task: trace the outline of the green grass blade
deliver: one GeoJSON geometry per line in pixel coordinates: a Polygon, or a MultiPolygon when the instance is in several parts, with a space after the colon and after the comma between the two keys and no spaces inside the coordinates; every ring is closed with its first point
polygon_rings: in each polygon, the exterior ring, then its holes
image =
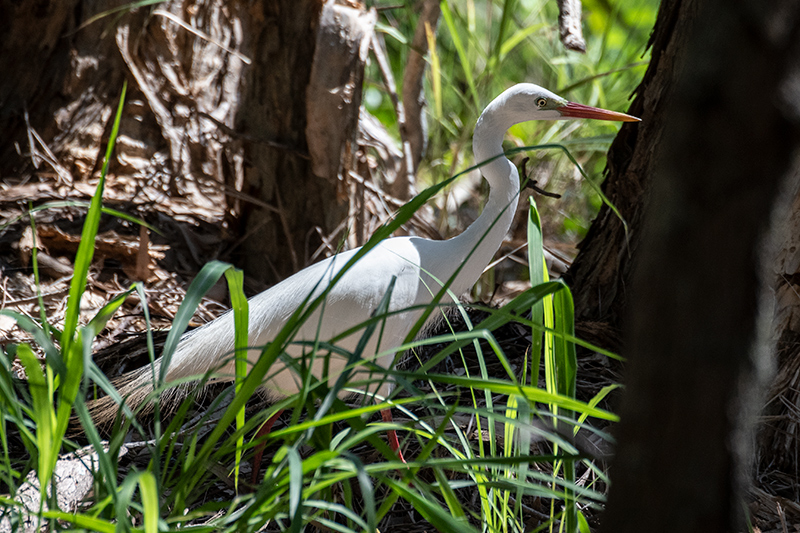
{"type": "Polygon", "coordinates": [[[524,40],[534,33],[547,27],[547,23],[541,23],[529,25],[519,30],[513,35],[505,41],[502,44],[500,48],[499,57],[501,61],[515,48],[524,40]]]}
{"type": "Polygon", "coordinates": [[[54,456],[57,457],[70,420],[74,403],[81,387],[84,368],[84,351],[91,351],[92,338],[87,336],[86,328],[79,328],[74,340],[69,346],[70,353],[64,357],[66,369],[65,379],[61,382],[61,386],[56,413],[56,422],[51,444],[54,456]]]}
{"type": "Polygon", "coordinates": [[[458,520],[466,520],[466,514],[455,492],[451,486],[451,481],[441,468],[433,468],[432,471],[438,484],[438,488],[450,514],[458,520]]]}
{"type": "MultiPolygon", "coordinates": [[[[621,387],[621,384],[614,384],[608,385],[602,388],[588,403],[591,407],[595,407],[609,394],[613,391],[621,387]]],[[[579,428],[585,421],[589,417],[584,412],[578,419],[577,424],[575,430],[576,435],[579,429],[579,428]]]]}
{"type": "Polygon", "coordinates": [[[586,403],[557,393],[551,393],[534,387],[522,385],[515,385],[506,381],[491,378],[487,379],[481,379],[442,374],[429,374],[428,377],[431,381],[489,390],[497,394],[519,394],[530,401],[551,404],[557,407],[587,414],[600,419],[611,421],[618,421],[618,416],[605,410],[593,407],[586,403]]]}
{"type": "Polygon", "coordinates": [[[434,117],[439,121],[443,115],[442,90],[442,76],[438,52],[436,46],[436,39],[434,29],[426,25],[426,35],[430,57],[430,65],[433,90],[434,112],[434,117]]]}
{"type": "Polygon", "coordinates": [[[49,335],[37,324],[27,316],[17,312],[6,309],[0,309],[0,315],[8,316],[14,319],[19,327],[31,335],[38,346],[44,350],[47,357],[48,364],[55,370],[55,372],[60,374],[66,372],[65,367],[59,351],[49,335]]]}
{"type": "Polygon", "coordinates": [[[108,143],[99,181],[90,205],[83,228],[80,242],[74,263],[74,274],[70,287],[64,323],[64,331],[61,344],[63,353],[67,356],[71,353],[70,345],[73,341],[71,336],[76,329],[80,310],[80,300],[86,286],[86,282],[94,251],[94,242],[98,231],[101,212],[101,204],[107,171],[118,133],[127,89],[127,82],[123,87],[108,143]]]}
{"type": "Polygon", "coordinates": [[[365,469],[363,464],[357,456],[349,456],[356,469],[356,476],[362,496],[367,514],[367,523],[365,524],[367,531],[377,531],[376,505],[375,500],[374,488],[368,474],[365,469]]]}
{"type": "Polygon", "coordinates": [[[48,510],[42,513],[42,517],[62,521],[71,524],[81,529],[101,533],[115,533],[116,529],[115,524],[106,520],[99,518],[90,516],[86,514],[74,513],[69,513],[61,511],[48,510]]]}
{"type": "MultiPolygon", "coordinates": [[[[543,246],[543,237],[540,216],[533,197],[529,197],[529,213],[527,227],[530,285],[535,286],[549,281],[543,246]]],[[[543,332],[539,330],[532,331],[531,350],[531,386],[538,386],[543,344],[543,332]]],[[[544,307],[548,297],[534,303],[531,309],[532,322],[545,326],[545,314],[544,307]]]]}
{"type": "MultiPolygon", "coordinates": [[[[33,219],[32,214],[49,209],[56,209],[66,207],[82,207],[86,208],[90,207],[91,203],[79,200],[65,200],[48,202],[30,208],[26,214],[33,219]]],[[[115,209],[106,207],[101,207],[102,214],[109,215],[133,223],[143,226],[160,235],[164,235],[159,229],[143,220],[139,218],[115,209]]],[[[8,219],[0,225],[0,232],[25,217],[26,213],[8,219]]]]}
{"type": "Polygon", "coordinates": [[[28,344],[19,344],[17,351],[17,355],[25,370],[33,405],[32,416],[36,424],[36,438],[38,453],[38,477],[42,502],[46,500],[47,489],[57,461],[57,453],[53,453],[54,436],[56,417],[53,405],[53,392],[47,380],[39,362],[28,344]]]}
{"type": "Polygon", "coordinates": [[[127,297],[135,290],[135,286],[117,295],[113,298],[101,308],[85,327],[85,331],[89,338],[93,338],[100,333],[110,319],[122,305],[127,297]]]}
{"type": "Polygon", "coordinates": [[[144,519],[144,533],[158,533],[158,529],[160,515],[158,499],[159,495],[155,477],[151,472],[142,472],[139,476],[138,480],[141,496],[144,519]]]}
{"type": "Polygon", "coordinates": [[[491,53],[488,70],[490,74],[497,68],[501,60],[501,53],[508,26],[513,17],[516,7],[515,5],[517,0],[504,0],[500,23],[499,25],[497,37],[491,53]]]}
{"type": "Polygon", "coordinates": [[[420,494],[406,485],[393,480],[390,478],[385,478],[386,483],[397,493],[407,501],[413,505],[415,510],[438,531],[449,533],[462,533],[477,532],[471,524],[465,519],[453,516],[448,513],[432,500],[421,496],[420,494]]]}
{"type": "MultiPolygon", "coordinates": [[[[35,220],[31,215],[30,219],[32,240],[33,240],[33,247],[31,251],[31,260],[34,276],[34,283],[36,288],[37,298],[39,306],[40,320],[44,331],[47,336],[50,337],[50,327],[46,317],[44,301],[41,290],[41,286],[38,265],[38,250],[37,237],[38,233],[36,227],[35,220]]],[[[30,201],[29,203],[29,213],[30,211],[30,201]]]]}
{"type": "Polygon", "coordinates": [[[105,493],[111,496],[112,500],[115,500],[117,496],[117,472],[115,466],[118,462],[112,459],[111,454],[114,450],[111,450],[107,453],[103,442],[96,428],[93,423],[87,407],[82,398],[78,397],[74,407],[77,417],[81,424],[84,433],[97,454],[99,470],[101,475],[100,479],[95,478],[97,484],[103,485],[105,489],[105,493]]]}
{"type": "Polygon", "coordinates": [[[299,533],[302,529],[303,524],[302,515],[304,507],[302,500],[303,482],[303,473],[304,475],[303,463],[297,450],[289,447],[287,456],[290,479],[289,480],[289,514],[291,518],[290,532],[295,533],[299,533]]]}
{"type": "Polygon", "coordinates": [[[574,343],[567,339],[574,338],[574,307],[572,295],[568,287],[564,285],[562,290],[553,294],[553,304],[555,315],[554,337],[557,379],[557,389],[559,393],[574,398],[576,390],[577,357],[574,343]]]}
{"type": "MultiPolygon", "coordinates": [[[[224,272],[228,283],[234,317],[235,331],[235,390],[238,394],[248,369],[247,349],[249,336],[249,306],[248,301],[244,294],[243,287],[244,275],[242,271],[231,267],[224,272]]],[[[239,474],[245,436],[241,435],[237,441],[237,447],[235,457],[234,479],[235,487],[238,491],[239,474]]],[[[236,416],[236,429],[240,430],[245,424],[245,410],[243,406],[236,416]]]]}
{"type": "Polygon", "coordinates": [[[25,398],[21,398],[15,385],[16,377],[16,372],[12,373],[11,354],[5,352],[9,347],[0,348],[0,411],[3,415],[0,419],[0,439],[3,449],[3,468],[0,468],[0,483],[5,483],[13,498],[16,491],[16,485],[21,479],[21,474],[13,468],[9,446],[9,442],[6,424],[10,422],[16,426],[24,446],[30,457],[36,457],[37,452],[35,428],[29,426],[29,422],[23,412],[23,405],[27,406],[31,403],[25,398]]]}
{"type": "Polygon", "coordinates": [[[472,63],[469,59],[454,21],[453,15],[447,0],[442,0],[440,3],[442,17],[455,46],[470,92],[476,110],[480,108],[480,102],[474,77],[472,75],[471,67],[472,63]]]}
{"type": "MultiPolygon", "coordinates": [[[[101,207],[102,214],[108,215],[139,225],[143,226],[156,233],[163,235],[163,233],[154,226],[139,218],[115,209],[106,207],[101,207]]],[[[65,207],[90,207],[92,203],[79,200],[65,200],[59,201],[46,202],[30,209],[28,213],[35,213],[39,211],[43,211],[49,209],[57,209],[65,207]]]]}
{"type": "Polygon", "coordinates": [[[230,268],[230,264],[219,261],[213,261],[206,264],[192,281],[173,321],[172,327],[163,348],[163,356],[161,367],[158,371],[156,383],[160,386],[164,380],[172,358],[179,342],[200,302],[209,289],[214,286],[223,274],[230,268]]]}

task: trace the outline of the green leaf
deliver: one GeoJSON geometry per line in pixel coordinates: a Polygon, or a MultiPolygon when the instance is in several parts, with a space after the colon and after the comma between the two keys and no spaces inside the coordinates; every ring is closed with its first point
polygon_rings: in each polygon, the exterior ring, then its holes
{"type": "Polygon", "coordinates": [[[302,530],[303,522],[302,518],[303,506],[301,497],[303,488],[303,475],[304,471],[302,461],[298,452],[293,448],[289,448],[287,456],[289,467],[289,514],[291,518],[290,532],[294,533],[298,533],[302,530]]]}
{"type": "Polygon", "coordinates": [[[46,499],[48,483],[54,471],[57,459],[57,452],[53,453],[54,443],[54,433],[56,421],[55,411],[53,407],[53,392],[46,379],[39,362],[28,344],[19,344],[17,351],[17,355],[25,370],[31,397],[33,401],[33,418],[36,424],[36,439],[39,456],[38,461],[38,477],[42,502],[46,499]]]}
{"type": "Polygon", "coordinates": [[[105,520],[87,515],[76,513],[69,513],[61,511],[53,511],[49,510],[42,513],[42,517],[63,521],[72,524],[78,528],[101,533],[115,533],[116,529],[115,524],[105,520]]]}
{"type": "MultiPolygon", "coordinates": [[[[163,235],[163,233],[156,227],[139,218],[115,209],[106,207],[101,207],[101,212],[108,215],[133,223],[140,225],[158,234],[163,235]]],[[[90,207],[92,203],[79,200],[65,200],[57,201],[47,202],[32,208],[28,211],[31,214],[49,209],[57,209],[65,207],[90,207]]]]}
{"type": "Polygon", "coordinates": [[[453,15],[447,0],[440,1],[441,13],[458,55],[470,92],[475,108],[479,109],[481,105],[472,71],[471,72],[472,64],[469,59],[454,21],[453,15]]]}
{"type": "Polygon", "coordinates": [[[155,478],[151,472],[142,472],[139,476],[138,481],[141,493],[142,504],[144,517],[144,529],[145,533],[158,533],[158,524],[160,516],[160,511],[158,501],[158,490],[155,478]]]}
{"type": "Polygon", "coordinates": [[[214,286],[223,274],[230,268],[230,264],[219,261],[211,261],[204,266],[191,283],[175,317],[163,349],[161,368],[159,369],[156,382],[159,387],[164,380],[171,361],[179,342],[200,302],[209,289],[214,286]]]}
{"type": "Polygon", "coordinates": [[[555,393],[551,393],[534,387],[523,385],[515,385],[506,381],[494,379],[482,379],[440,374],[429,374],[428,377],[431,381],[481,389],[489,390],[497,394],[519,394],[530,401],[550,404],[562,408],[584,413],[603,420],[618,421],[618,416],[609,412],[589,405],[576,399],[555,393]]]}
{"type": "MultiPolygon", "coordinates": [[[[531,285],[535,286],[549,281],[543,245],[543,237],[540,217],[534,200],[532,196],[528,198],[530,203],[527,229],[528,240],[529,274],[531,285]]],[[[531,344],[531,385],[538,386],[539,372],[544,342],[542,330],[533,330],[531,344]]],[[[531,319],[533,323],[545,327],[545,301],[549,305],[552,300],[546,297],[533,303],[531,310],[531,319]]]]}
{"type": "Polygon", "coordinates": [[[64,323],[64,333],[62,337],[62,351],[67,357],[71,353],[70,348],[77,325],[80,311],[80,301],[85,288],[89,270],[94,251],[95,239],[98,231],[101,212],[101,205],[106,176],[110,159],[114,148],[119,129],[126,93],[127,83],[124,83],[111,133],[109,139],[99,181],[90,205],[82,231],[80,242],[74,263],[74,273],[70,287],[64,323]]]}
{"type": "MultiPolygon", "coordinates": [[[[249,339],[249,303],[244,294],[243,286],[244,276],[242,271],[232,267],[227,269],[225,273],[228,283],[234,317],[235,337],[235,391],[238,393],[247,374],[248,368],[247,348],[249,339]]],[[[239,474],[244,442],[244,437],[242,433],[237,440],[237,447],[235,455],[234,482],[237,491],[238,487],[239,474]]],[[[245,424],[245,410],[244,405],[236,415],[236,429],[241,430],[245,424]]]]}
{"type": "Polygon", "coordinates": [[[469,523],[466,518],[453,516],[444,510],[431,499],[425,498],[405,484],[399,483],[387,477],[385,482],[396,492],[407,501],[412,504],[415,510],[438,531],[449,533],[467,533],[476,531],[469,523]]]}
{"type": "Polygon", "coordinates": [[[563,284],[563,290],[553,293],[553,304],[555,320],[554,329],[554,343],[556,363],[557,383],[557,391],[561,394],[571,397],[575,397],[576,387],[577,359],[574,343],[567,339],[574,338],[574,306],[571,292],[567,286],[563,284]]]}

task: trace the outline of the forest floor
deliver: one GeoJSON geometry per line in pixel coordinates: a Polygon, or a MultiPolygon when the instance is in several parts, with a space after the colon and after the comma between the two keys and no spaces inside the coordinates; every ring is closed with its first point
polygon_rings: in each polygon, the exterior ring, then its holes
{"type": "MultiPolygon", "coordinates": [[[[85,322],[114,297],[127,290],[135,280],[143,283],[154,330],[168,330],[193,276],[210,259],[229,260],[238,242],[224,227],[223,199],[213,190],[192,189],[189,193],[170,197],[161,186],[131,178],[111,176],[104,194],[104,206],[141,219],[159,230],[159,234],[147,230],[134,222],[109,215],[103,215],[93,264],[82,303],[81,320],[85,322]]],[[[62,323],[73,268],[71,262],[80,241],[86,205],[95,191],[96,182],[70,182],[53,174],[15,181],[7,179],[0,187],[0,308],[14,310],[37,320],[41,315],[40,300],[50,324],[62,323]],[[32,266],[32,250],[36,247],[40,280],[37,287],[32,266]],[[35,241],[29,212],[35,210],[35,241]]],[[[95,352],[101,355],[103,370],[112,378],[147,360],[116,359],[121,341],[140,338],[145,329],[141,302],[135,294],[128,297],[96,341],[95,352]]],[[[752,489],[749,505],[754,532],[800,532],[800,504],[772,494],[787,493],[772,490],[767,479],[752,489]]],[[[578,398],[588,400],[605,385],[620,381],[620,367],[593,353],[584,353],[579,357],[578,398]]],[[[424,531],[430,527],[410,505],[400,500],[380,530],[424,531]]],[[[514,323],[495,333],[512,362],[523,358],[530,345],[530,333],[514,323]]],[[[221,282],[203,299],[191,325],[198,326],[220,315],[227,307],[227,289],[221,282]]],[[[32,340],[10,318],[0,315],[0,346],[32,340]]],[[[543,500],[530,503],[531,526],[548,516],[550,504],[543,500]]],[[[608,333],[593,331],[591,324],[578,324],[579,334],[591,341],[601,334],[608,343],[608,333]]],[[[497,293],[507,295],[520,290],[520,283],[507,282],[497,293]]],[[[219,496],[229,498],[234,496],[229,482],[219,482],[219,496]]],[[[375,460],[375,451],[364,446],[364,461],[375,460]]],[[[501,378],[505,372],[499,364],[488,370],[501,378]]],[[[246,286],[246,292],[254,294],[265,287],[246,286]]],[[[419,450],[412,445],[405,453],[413,457],[419,450]]],[[[475,508],[467,500],[464,508],[475,508]]],[[[590,521],[597,526],[597,515],[590,521]]],[[[611,343],[619,343],[618,335],[611,343]]]]}

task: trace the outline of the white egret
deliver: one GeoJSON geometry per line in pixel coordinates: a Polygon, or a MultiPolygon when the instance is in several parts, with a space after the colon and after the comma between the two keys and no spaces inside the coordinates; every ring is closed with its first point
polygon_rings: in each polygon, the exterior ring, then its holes
{"type": "MultiPolygon", "coordinates": [[[[478,120],[474,131],[473,152],[476,163],[494,158],[480,169],[490,188],[488,198],[482,213],[462,234],[445,241],[435,241],[417,237],[394,237],[382,241],[350,268],[330,291],[326,300],[300,328],[294,341],[326,341],[370,319],[381,303],[393,278],[395,282],[387,308],[391,314],[381,325],[380,335],[374,334],[362,354],[371,357],[379,367],[390,368],[394,357],[392,349],[400,345],[423,311],[409,308],[430,303],[443,284],[459,270],[450,287],[451,292],[460,296],[475,283],[499,247],[511,225],[519,198],[519,179],[517,169],[503,154],[502,143],[505,131],[515,124],[528,121],[584,118],[615,121],[639,121],[636,117],[570,102],[537,85],[523,83],[506,90],[488,105],[478,120]]],[[[312,291],[314,298],[325,290],[329,281],[358,250],[351,250],[336,255],[304,269],[251,299],[249,305],[249,346],[262,346],[271,341],[312,291]]],[[[165,375],[167,382],[201,374],[219,367],[215,374],[221,379],[233,379],[234,318],[231,312],[182,336],[165,375]]],[[[153,389],[151,369],[146,367],[127,374],[119,391],[126,398],[129,406],[137,407],[153,389]]],[[[263,386],[276,398],[297,393],[301,382],[293,370],[283,367],[270,372],[263,386]]],[[[328,357],[316,356],[311,371],[319,378],[327,367],[328,379],[334,379],[342,372],[346,359],[332,355],[328,357]]],[[[114,418],[118,406],[106,398],[92,409],[94,418],[103,423],[114,418]]],[[[362,335],[358,332],[338,341],[337,345],[352,351],[362,335]]],[[[391,447],[402,457],[394,431],[389,434],[391,447]]],[[[303,346],[290,346],[287,351],[294,356],[302,356],[303,346]]],[[[385,383],[368,394],[388,394],[389,385],[385,383]]],[[[259,356],[260,350],[250,350],[247,357],[252,365],[259,356]]],[[[268,432],[277,414],[265,424],[261,434],[268,432]]],[[[382,411],[384,420],[391,421],[391,410],[382,411]]]]}

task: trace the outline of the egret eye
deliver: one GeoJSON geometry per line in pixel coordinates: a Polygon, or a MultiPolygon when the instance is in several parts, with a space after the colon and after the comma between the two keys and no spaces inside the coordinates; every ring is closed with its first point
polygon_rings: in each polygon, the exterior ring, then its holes
{"type": "Polygon", "coordinates": [[[542,108],[546,106],[547,104],[547,100],[544,98],[540,98],[536,100],[536,104],[538,108],[542,108]]]}

